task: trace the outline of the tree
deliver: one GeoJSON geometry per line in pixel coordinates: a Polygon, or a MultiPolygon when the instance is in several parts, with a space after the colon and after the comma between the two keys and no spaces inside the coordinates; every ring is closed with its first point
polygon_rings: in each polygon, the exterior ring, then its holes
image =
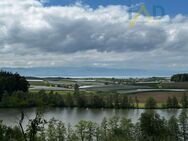
{"type": "Polygon", "coordinates": [[[169,119],[168,124],[168,128],[169,132],[168,130],[169,133],[170,141],[178,141],[179,138],[178,135],[180,131],[179,132],[179,127],[177,118],[174,116],[173,116],[169,119]]]}
{"type": "Polygon", "coordinates": [[[113,104],[113,97],[110,93],[106,98],[105,103],[105,107],[108,108],[113,108],[114,107],[113,104]]]}
{"type": "Polygon", "coordinates": [[[66,133],[66,129],[65,125],[62,121],[58,121],[56,129],[57,131],[57,140],[61,141],[65,141],[66,133]]]}
{"type": "Polygon", "coordinates": [[[134,108],[134,102],[132,98],[133,97],[129,97],[129,108],[134,108]]]}
{"type": "Polygon", "coordinates": [[[123,95],[122,97],[121,108],[129,108],[129,100],[127,96],[128,95],[123,95]]]}
{"type": "Polygon", "coordinates": [[[145,108],[149,109],[153,109],[157,107],[157,103],[156,100],[151,97],[150,97],[146,100],[145,107],[145,108]]]}
{"type": "Polygon", "coordinates": [[[188,118],[186,109],[183,109],[179,116],[180,130],[180,135],[182,136],[183,140],[183,141],[187,141],[188,139],[188,131],[187,133],[188,127],[188,118]]]}
{"type": "Polygon", "coordinates": [[[126,136],[126,138],[130,139],[128,140],[133,140],[134,134],[134,125],[131,120],[126,118],[127,117],[123,117],[120,122],[120,127],[122,134],[126,136]]]}
{"type": "Polygon", "coordinates": [[[87,133],[86,137],[87,141],[92,141],[95,136],[97,125],[97,124],[91,121],[88,121],[87,124],[87,128],[86,135],[87,133]]]}
{"type": "Polygon", "coordinates": [[[86,133],[87,125],[87,121],[85,121],[81,120],[75,127],[76,127],[76,131],[79,139],[81,140],[79,141],[84,141],[86,138],[86,133]]]}
{"type": "Polygon", "coordinates": [[[80,93],[79,89],[79,85],[76,83],[74,86],[74,93],[75,95],[79,95],[80,93]]]}
{"type": "Polygon", "coordinates": [[[4,141],[6,130],[7,127],[1,123],[3,122],[1,120],[0,123],[0,140],[3,141],[4,141]]]}
{"type": "Polygon", "coordinates": [[[14,92],[16,91],[20,91],[27,92],[29,87],[29,84],[25,78],[26,77],[23,77],[16,73],[14,74],[9,72],[1,71],[0,72],[0,101],[1,101],[3,94],[5,91],[10,95],[14,92]]]}
{"type": "Polygon", "coordinates": [[[142,112],[140,119],[139,118],[140,122],[140,129],[142,134],[142,138],[149,141],[152,140],[150,141],[155,141],[164,140],[167,134],[166,129],[167,129],[165,125],[165,121],[162,119],[160,117],[155,111],[147,111],[143,113],[142,112]]]}
{"type": "Polygon", "coordinates": [[[28,125],[27,132],[28,133],[29,141],[36,141],[37,139],[37,133],[41,131],[41,129],[46,122],[47,121],[43,119],[41,115],[42,114],[37,113],[34,119],[30,120],[30,124],[28,125]]]}
{"type": "Polygon", "coordinates": [[[102,133],[100,126],[98,124],[96,128],[95,135],[96,141],[101,141],[102,140],[102,136],[101,131],[102,133]]]}
{"type": "Polygon", "coordinates": [[[101,127],[102,140],[106,140],[108,135],[108,122],[106,118],[105,118],[102,120],[101,127]]]}
{"type": "Polygon", "coordinates": [[[70,123],[68,124],[67,133],[67,141],[78,141],[78,137],[77,137],[75,132],[74,131],[71,127],[70,123]]]}
{"type": "Polygon", "coordinates": [[[167,98],[166,107],[168,108],[172,108],[173,106],[172,102],[172,98],[170,97],[167,98]]]}
{"type": "Polygon", "coordinates": [[[56,141],[57,140],[57,136],[56,127],[57,121],[53,118],[51,119],[50,120],[48,124],[47,134],[48,136],[48,141],[56,141]]]}
{"type": "Polygon", "coordinates": [[[120,104],[119,99],[119,94],[114,94],[114,104],[115,108],[119,108],[120,104]]]}
{"type": "Polygon", "coordinates": [[[183,108],[186,108],[188,106],[188,102],[187,95],[184,94],[181,98],[180,102],[183,108]]]}
{"type": "Polygon", "coordinates": [[[139,101],[137,96],[135,96],[135,101],[137,110],[139,107],[139,101]]]}
{"type": "Polygon", "coordinates": [[[103,108],[105,104],[102,97],[97,95],[93,95],[95,96],[92,96],[92,107],[97,108],[103,108]]]}
{"type": "Polygon", "coordinates": [[[77,97],[77,106],[82,108],[86,108],[87,107],[87,103],[86,96],[84,95],[80,95],[78,96],[77,97]]]}
{"type": "Polygon", "coordinates": [[[119,129],[119,121],[120,121],[119,117],[115,116],[109,119],[109,121],[108,125],[109,125],[110,132],[112,136],[120,134],[119,129]]]}
{"type": "Polygon", "coordinates": [[[65,105],[68,107],[73,107],[74,106],[73,95],[72,96],[69,92],[65,97],[65,105]]]}
{"type": "Polygon", "coordinates": [[[188,74],[175,74],[177,75],[173,75],[171,78],[171,81],[178,82],[184,82],[188,81],[188,74]]]}
{"type": "Polygon", "coordinates": [[[179,106],[177,98],[174,96],[173,95],[172,102],[172,107],[174,108],[178,108],[179,106]]]}

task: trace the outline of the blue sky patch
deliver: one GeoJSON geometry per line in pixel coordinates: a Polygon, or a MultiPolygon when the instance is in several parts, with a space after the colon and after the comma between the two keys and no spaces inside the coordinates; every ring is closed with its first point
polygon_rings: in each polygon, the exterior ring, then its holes
{"type": "Polygon", "coordinates": [[[188,15],[188,11],[187,7],[188,5],[188,1],[186,0],[166,0],[81,0],[83,1],[77,0],[48,0],[48,2],[43,5],[48,6],[62,6],[74,4],[77,2],[81,2],[83,4],[88,5],[93,8],[98,8],[96,7],[103,5],[101,6],[114,5],[125,5],[129,6],[138,4],[139,3],[144,3],[147,9],[151,14],[151,15],[155,15],[153,12],[153,11],[155,7],[159,7],[163,9],[164,9],[166,15],[174,16],[178,14],[188,15]]]}

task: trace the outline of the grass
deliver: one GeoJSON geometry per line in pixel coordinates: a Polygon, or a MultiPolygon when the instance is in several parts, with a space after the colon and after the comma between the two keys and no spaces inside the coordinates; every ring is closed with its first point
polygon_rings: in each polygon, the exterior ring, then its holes
{"type": "Polygon", "coordinates": [[[32,85],[35,86],[49,86],[49,83],[46,81],[29,81],[29,83],[32,87],[32,85]]]}
{"type": "Polygon", "coordinates": [[[138,106],[138,108],[144,108],[145,106],[145,104],[143,103],[139,103],[138,106]]]}

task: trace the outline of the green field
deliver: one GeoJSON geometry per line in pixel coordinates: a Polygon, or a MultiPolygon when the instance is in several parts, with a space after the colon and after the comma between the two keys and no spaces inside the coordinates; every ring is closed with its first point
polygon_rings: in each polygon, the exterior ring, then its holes
{"type": "Polygon", "coordinates": [[[30,92],[32,92],[36,93],[41,90],[45,90],[47,93],[54,92],[52,93],[65,94],[73,94],[74,92],[74,85],[77,83],[80,87],[80,92],[86,94],[101,94],[105,95],[112,94],[125,94],[130,97],[135,98],[133,97],[137,96],[140,102],[139,106],[140,108],[144,107],[145,102],[148,97],[152,97],[156,99],[159,105],[167,100],[168,97],[175,96],[179,100],[182,95],[184,94],[188,95],[188,83],[186,82],[179,82],[173,83],[175,82],[170,82],[169,79],[165,78],[154,78],[156,79],[154,82],[153,78],[137,79],[126,79],[104,78],[64,78],[58,78],[54,79],[49,79],[35,80],[29,81],[31,88],[30,87],[30,92]]]}

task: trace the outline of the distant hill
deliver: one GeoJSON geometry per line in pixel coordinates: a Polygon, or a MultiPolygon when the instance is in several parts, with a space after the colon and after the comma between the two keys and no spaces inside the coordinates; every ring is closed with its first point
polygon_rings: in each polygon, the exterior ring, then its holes
{"type": "Polygon", "coordinates": [[[142,77],[161,76],[170,76],[178,72],[174,71],[170,71],[152,70],[134,69],[121,69],[107,68],[103,68],[85,67],[56,67],[52,68],[44,67],[38,67],[36,68],[2,68],[2,70],[10,71],[14,73],[17,72],[22,75],[26,76],[30,76],[35,77],[35,76],[40,77],[54,77],[52,76],[59,77],[142,77]]]}
{"type": "Polygon", "coordinates": [[[176,74],[171,77],[171,81],[178,82],[188,82],[188,73],[183,73],[185,74],[176,74]]]}

